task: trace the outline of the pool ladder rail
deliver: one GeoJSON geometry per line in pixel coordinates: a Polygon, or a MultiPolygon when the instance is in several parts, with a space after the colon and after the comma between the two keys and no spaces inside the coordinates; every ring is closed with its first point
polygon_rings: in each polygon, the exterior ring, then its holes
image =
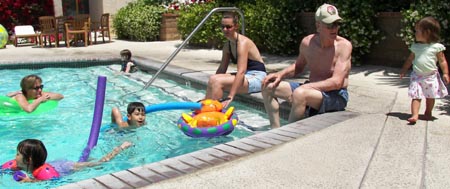
{"type": "Polygon", "coordinates": [[[189,41],[193,36],[204,24],[212,15],[213,13],[218,12],[236,11],[240,14],[241,18],[241,34],[245,35],[245,20],[243,12],[239,9],[235,7],[219,7],[211,10],[205,17],[188,36],[181,44],[168,58],[165,62],[155,74],[145,85],[143,89],[147,89],[154,81],[158,76],[167,66],[179,52],[189,41]]]}

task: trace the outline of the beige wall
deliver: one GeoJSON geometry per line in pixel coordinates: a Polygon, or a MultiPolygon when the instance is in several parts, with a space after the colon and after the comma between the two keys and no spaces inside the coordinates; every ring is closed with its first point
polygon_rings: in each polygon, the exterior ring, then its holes
{"type": "MultiPolygon", "coordinates": [[[[136,1],[134,0],[92,0],[90,1],[89,2],[89,9],[91,20],[100,20],[101,15],[104,13],[110,13],[110,15],[115,15],[119,9],[125,6],[130,2],[136,1]]],[[[62,0],[54,0],[54,6],[55,16],[61,16],[63,15],[62,4],[62,0]]]]}
{"type": "Polygon", "coordinates": [[[111,15],[115,15],[119,9],[123,7],[129,3],[134,1],[136,0],[99,0],[104,2],[103,5],[103,11],[106,13],[110,13],[111,15]]]}
{"type": "Polygon", "coordinates": [[[90,11],[89,9],[90,15],[92,20],[100,20],[101,15],[104,13],[110,13],[110,15],[115,15],[119,9],[125,6],[130,2],[134,1],[136,0],[97,0],[93,1],[89,1],[89,3],[90,11]]]}
{"type": "Polygon", "coordinates": [[[58,16],[63,16],[62,1],[63,0],[54,0],[54,10],[56,18],[58,16]]]}

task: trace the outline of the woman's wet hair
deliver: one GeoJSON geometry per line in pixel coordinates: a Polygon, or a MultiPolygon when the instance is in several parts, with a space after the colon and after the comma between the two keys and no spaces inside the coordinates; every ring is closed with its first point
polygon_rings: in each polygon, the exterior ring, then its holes
{"type": "Polygon", "coordinates": [[[26,97],[26,91],[30,89],[34,88],[36,81],[40,81],[42,84],[42,79],[38,76],[33,74],[31,75],[25,76],[21,81],[20,85],[21,87],[22,92],[26,97]]]}
{"type": "Polygon", "coordinates": [[[435,19],[432,17],[425,17],[418,21],[415,26],[422,30],[422,31],[425,35],[428,41],[426,42],[439,42],[440,40],[440,32],[441,28],[439,22],[435,19]]]}
{"type": "Polygon", "coordinates": [[[229,18],[233,19],[233,24],[237,25],[238,23],[238,15],[234,12],[224,12],[223,15],[222,19],[223,18],[229,18]]]}
{"type": "Polygon", "coordinates": [[[128,114],[132,114],[136,109],[139,112],[144,112],[145,114],[145,108],[144,104],[143,104],[140,102],[132,102],[128,104],[127,111],[128,114]]]}
{"type": "Polygon", "coordinates": [[[27,165],[27,170],[32,171],[37,168],[45,164],[45,163],[47,156],[47,151],[44,145],[40,140],[34,139],[25,139],[19,143],[17,147],[17,151],[23,156],[23,163],[27,165]]]}

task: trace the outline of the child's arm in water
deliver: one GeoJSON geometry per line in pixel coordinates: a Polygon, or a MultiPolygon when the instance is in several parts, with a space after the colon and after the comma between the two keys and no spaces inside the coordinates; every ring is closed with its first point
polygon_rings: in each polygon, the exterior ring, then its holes
{"type": "Polygon", "coordinates": [[[112,110],[111,115],[111,122],[118,125],[120,129],[121,128],[127,127],[129,126],[128,122],[124,121],[123,120],[122,114],[120,112],[118,108],[114,107],[112,110]]]}
{"type": "Polygon", "coordinates": [[[130,142],[126,141],[121,144],[121,145],[116,147],[109,153],[96,162],[79,162],[75,163],[74,168],[74,170],[80,170],[81,168],[88,167],[96,166],[102,164],[103,162],[107,162],[114,158],[117,155],[124,150],[130,147],[133,144],[130,142]]]}

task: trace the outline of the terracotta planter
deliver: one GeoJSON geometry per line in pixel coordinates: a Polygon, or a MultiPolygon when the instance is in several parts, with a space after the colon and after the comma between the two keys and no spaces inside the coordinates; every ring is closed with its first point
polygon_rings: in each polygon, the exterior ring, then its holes
{"type": "Polygon", "coordinates": [[[160,31],[160,35],[159,37],[161,41],[177,40],[181,39],[181,37],[178,31],[177,26],[177,21],[179,14],[167,13],[162,15],[161,26],[160,31]]]}

